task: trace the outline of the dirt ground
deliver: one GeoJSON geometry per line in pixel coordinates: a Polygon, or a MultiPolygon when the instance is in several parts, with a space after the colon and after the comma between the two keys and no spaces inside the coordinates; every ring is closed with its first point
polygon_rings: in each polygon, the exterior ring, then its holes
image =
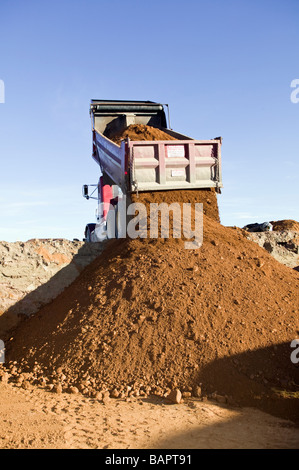
{"type": "Polygon", "coordinates": [[[242,408],[217,404],[211,401],[202,402],[198,399],[193,398],[180,405],[170,404],[158,397],[143,399],[133,399],[129,402],[115,398],[104,404],[95,399],[87,398],[81,395],[57,394],[34,387],[27,390],[8,384],[0,383],[0,411],[1,417],[0,440],[0,448],[5,449],[296,449],[299,445],[299,429],[290,421],[279,419],[253,408],[242,408]]]}

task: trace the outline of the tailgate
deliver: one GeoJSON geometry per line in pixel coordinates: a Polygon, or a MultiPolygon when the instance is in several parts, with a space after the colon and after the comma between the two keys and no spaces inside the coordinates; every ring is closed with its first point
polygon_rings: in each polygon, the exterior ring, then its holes
{"type": "Polygon", "coordinates": [[[222,188],[221,163],[221,138],[212,140],[205,140],[149,141],[129,141],[130,183],[130,190],[134,192],[137,191],[148,191],[174,189],[211,188],[211,187],[222,188]]]}

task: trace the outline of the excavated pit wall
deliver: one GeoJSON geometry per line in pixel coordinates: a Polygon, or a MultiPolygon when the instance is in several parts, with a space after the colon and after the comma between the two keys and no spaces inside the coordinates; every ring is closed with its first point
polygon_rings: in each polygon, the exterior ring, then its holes
{"type": "Polygon", "coordinates": [[[272,255],[276,260],[285,265],[289,267],[294,269],[299,267],[299,232],[294,231],[290,230],[285,230],[283,231],[260,232],[250,233],[247,234],[247,238],[257,243],[272,255]]]}
{"type": "Polygon", "coordinates": [[[75,280],[85,267],[93,261],[103,250],[105,243],[87,243],[80,241],[72,241],[64,239],[35,239],[24,242],[0,242],[0,334],[16,324],[22,315],[30,315],[36,312],[43,306],[55,298],[68,286],[75,280]]]}

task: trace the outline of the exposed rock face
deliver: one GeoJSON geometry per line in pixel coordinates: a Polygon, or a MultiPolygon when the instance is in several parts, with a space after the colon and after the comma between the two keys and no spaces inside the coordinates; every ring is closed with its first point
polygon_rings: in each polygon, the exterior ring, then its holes
{"type": "Polygon", "coordinates": [[[62,239],[37,239],[24,242],[0,242],[0,334],[17,323],[19,315],[30,315],[52,300],[68,286],[73,282],[83,269],[100,254],[103,249],[104,244],[94,244],[62,239]]]}
{"type": "Polygon", "coordinates": [[[299,264],[299,233],[294,231],[288,230],[283,231],[262,232],[248,233],[247,238],[257,243],[262,247],[266,249],[276,260],[285,265],[291,268],[296,268],[299,264]]]}

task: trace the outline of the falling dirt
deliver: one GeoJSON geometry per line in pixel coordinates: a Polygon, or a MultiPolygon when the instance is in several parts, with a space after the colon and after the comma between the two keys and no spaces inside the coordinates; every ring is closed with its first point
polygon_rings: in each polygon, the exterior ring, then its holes
{"type": "Polygon", "coordinates": [[[220,223],[218,203],[215,188],[210,189],[190,190],[183,190],[143,192],[135,193],[131,195],[132,202],[138,202],[144,204],[150,212],[150,204],[154,203],[158,204],[165,203],[169,204],[178,203],[183,211],[183,204],[190,204],[193,209],[196,203],[203,203],[203,213],[208,217],[220,223]]]}

